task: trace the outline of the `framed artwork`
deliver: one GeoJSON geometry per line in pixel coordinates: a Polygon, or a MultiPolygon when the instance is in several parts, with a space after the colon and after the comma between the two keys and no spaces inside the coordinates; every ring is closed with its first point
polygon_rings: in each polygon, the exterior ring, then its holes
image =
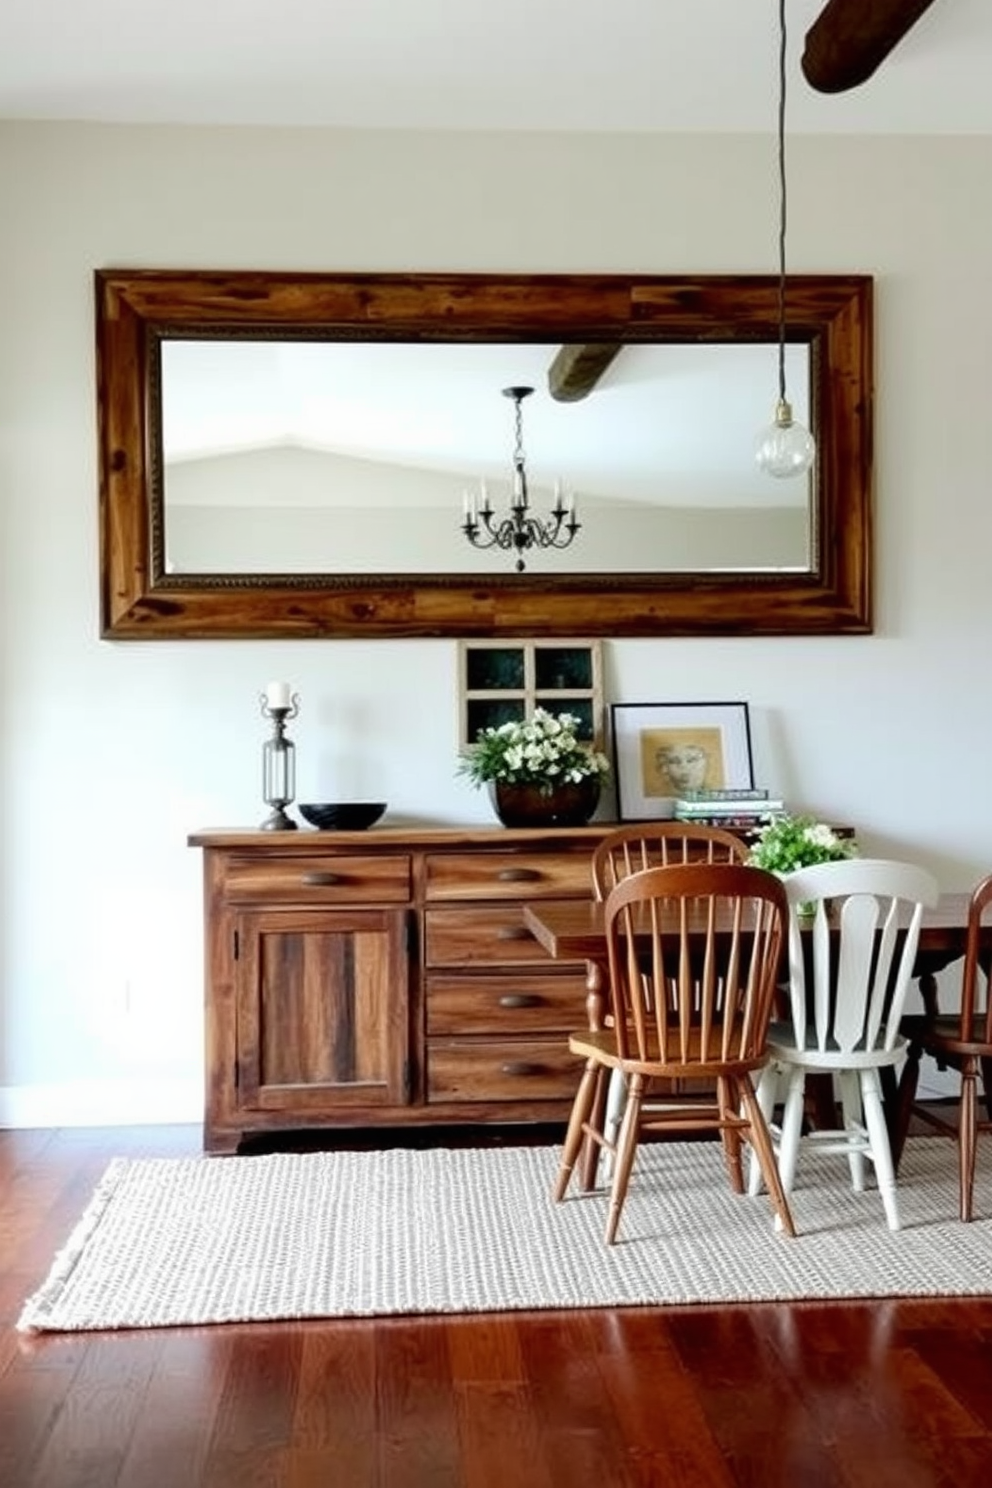
{"type": "Polygon", "coordinates": [[[697,790],[733,790],[754,788],[748,708],[747,702],[620,703],[611,705],[612,738],[619,819],[625,821],[660,819],[672,816],[675,800],[697,790]]]}

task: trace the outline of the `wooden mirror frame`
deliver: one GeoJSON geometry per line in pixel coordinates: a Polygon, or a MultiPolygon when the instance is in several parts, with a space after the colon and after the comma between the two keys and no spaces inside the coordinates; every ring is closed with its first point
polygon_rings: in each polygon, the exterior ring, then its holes
{"type": "MultiPolygon", "coordinates": [[[[172,574],[165,572],[159,345],[168,334],[321,334],[348,339],[587,342],[625,340],[737,342],[778,340],[778,280],[773,276],[660,277],[609,275],[362,274],[101,270],[95,272],[100,496],[101,636],[116,639],[228,638],[780,635],[871,631],[873,340],[873,279],[863,275],[790,276],[786,298],[787,339],[811,346],[811,418],[817,438],[810,569],[801,573],[515,574],[485,575],[172,574]]],[[[776,388],[767,389],[768,421],[772,418],[776,388]]]]}

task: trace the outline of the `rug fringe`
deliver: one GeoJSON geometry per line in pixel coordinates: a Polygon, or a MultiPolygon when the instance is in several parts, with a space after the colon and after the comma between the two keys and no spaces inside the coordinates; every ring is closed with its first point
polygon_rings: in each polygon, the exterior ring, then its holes
{"type": "Polygon", "coordinates": [[[58,1304],[88,1241],[98,1227],[126,1171],[128,1159],[116,1158],[111,1160],[97,1186],[87,1207],[62,1249],[57,1252],[43,1286],[26,1301],[16,1325],[16,1331],[29,1334],[47,1331],[53,1311],[58,1304]]]}

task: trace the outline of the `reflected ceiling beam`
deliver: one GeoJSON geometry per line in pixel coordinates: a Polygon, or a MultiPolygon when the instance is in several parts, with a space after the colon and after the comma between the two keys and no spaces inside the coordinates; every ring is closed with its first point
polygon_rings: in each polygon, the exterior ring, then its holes
{"type": "Polygon", "coordinates": [[[837,93],[856,87],[868,79],[934,0],[835,0],[828,1],[806,34],[802,65],[803,74],[813,88],[824,93],[837,93]]]}
{"type": "Polygon", "coordinates": [[[551,396],[558,401],[579,401],[591,392],[602,375],[622,348],[622,343],[615,342],[562,345],[554,358],[548,372],[548,385],[551,396]]]}

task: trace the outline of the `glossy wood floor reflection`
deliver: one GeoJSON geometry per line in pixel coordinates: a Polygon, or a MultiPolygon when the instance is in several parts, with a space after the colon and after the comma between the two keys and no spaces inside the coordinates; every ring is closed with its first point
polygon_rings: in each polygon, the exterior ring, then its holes
{"type": "Polygon", "coordinates": [[[107,1162],[114,1155],[182,1155],[200,1151],[197,1130],[0,1133],[0,1485],[4,1488],[475,1488],[902,1488],[986,1485],[992,1472],[992,1300],[514,1314],[430,1319],[350,1321],[23,1337],[13,1329],[23,1299],[39,1285],[107,1162]]]}

